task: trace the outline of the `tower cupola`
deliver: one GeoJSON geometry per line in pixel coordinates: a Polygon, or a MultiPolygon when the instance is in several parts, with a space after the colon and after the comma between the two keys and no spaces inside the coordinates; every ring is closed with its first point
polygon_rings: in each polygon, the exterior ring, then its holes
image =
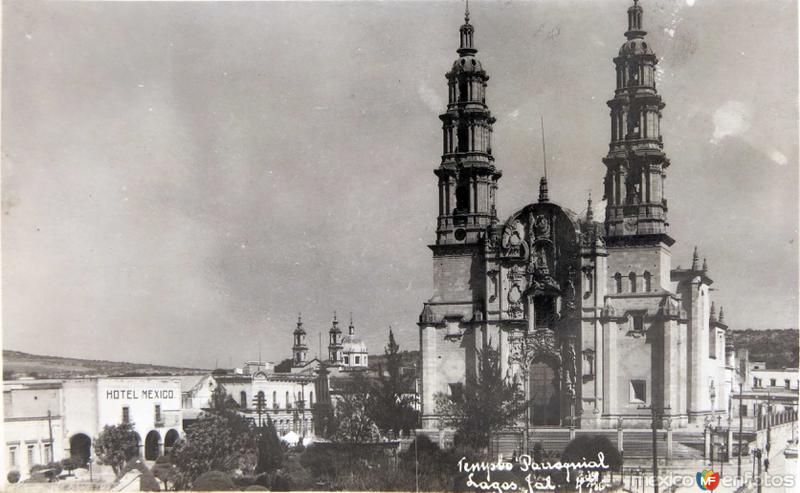
{"type": "Polygon", "coordinates": [[[465,12],[465,21],[460,30],[460,46],[457,52],[461,55],[474,55],[477,51],[473,45],[473,35],[474,31],[473,27],[469,22],[469,9],[467,4],[465,12]]]}

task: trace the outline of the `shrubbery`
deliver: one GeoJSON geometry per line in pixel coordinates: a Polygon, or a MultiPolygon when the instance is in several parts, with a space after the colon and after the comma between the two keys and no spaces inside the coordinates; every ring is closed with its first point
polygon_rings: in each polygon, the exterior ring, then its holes
{"type": "Polygon", "coordinates": [[[191,489],[194,491],[233,491],[237,489],[235,485],[229,476],[223,472],[219,471],[208,471],[198,476],[193,483],[191,489]]]}
{"type": "Polygon", "coordinates": [[[12,471],[11,471],[7,474],[7,478],[8,482],[13,484],[19,482],[21,475],[19,471],[15,470],[12,471]]]}

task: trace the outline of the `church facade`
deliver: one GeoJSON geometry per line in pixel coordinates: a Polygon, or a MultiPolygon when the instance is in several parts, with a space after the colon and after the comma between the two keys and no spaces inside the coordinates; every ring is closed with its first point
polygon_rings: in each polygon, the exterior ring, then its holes
{"type": "Polygon", "coordinates": [[[477,56],[468,11],[461,29],[458,57],[447,75],[449,98],[442,120],[443,154],[436,171],[439,193],[436,239],[432,245],[434,292],[419,316],[422,377],[422,428],[440,428],[442,420],[435,403],[437,394],[453,394],[477,371],[479,353],[490,344],[499,350],[505,376],[522,384],[530,405],[525,419],[530,427],[613,428],[622,417],[627,426],[649,427],[654,412],[660,426],[688,427],[727,412],[733,380],[734,357],[721,307],[718,316],[711,299],[711,280],[706,263],[695,254],[688,269],[673,268],[664,183],[670,163],[665,152],[660,125],[664,105],[656,87],[656,56],[644,37],[642,8],[635,2],[628,10],[627,38],[614,59],[616,86],[608,103],[611,119],[609,152],[602,160],[606,170],[604,187],[607,204],[604,221],[594,220],[590,198],[588,212],[581,216],[556,204],[549,196],[546,177],[541,179],[538,200],[500,220],[495,206],[502,174],[492,154],[492,116],[487,103],[488,76],[477,56]]]}

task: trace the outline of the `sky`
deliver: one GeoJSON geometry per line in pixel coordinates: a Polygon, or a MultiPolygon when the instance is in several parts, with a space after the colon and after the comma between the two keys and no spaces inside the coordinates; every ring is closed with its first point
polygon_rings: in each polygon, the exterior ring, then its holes
{"type": "MultiPolygon", "coordinates": [[[[432,256],[438,195],[434,173],[441,153],[441,122],[447,95],[445,74],[456,57],[462,2],[338,2],[196,3],[8,1],[3,3],[2,58],[2,313],[4,348],[52,355],[204,367],[235,366],[258,357],[277,362],[289,356],[297,313],[301,311],[314,357],[336,310],[344,327],[351,317],[373,354],[382,353],[391,325],[402,349],[418,349],[417,319],[423,303],[432,296],[432,256]]],[[[670,163],[666,187],[674,267],[690,265],[693,246],[708,260],[716,300],[732,329],[798,327],[798,148],[797,13],[792,0],[642,0],[648,42],[659,57],[658,89],[666,104],[661,127],[670,163]]],[[[539,118],[545,119],[550,200],[575,211],[584,211],[590,191],[601,218],[603,162],[610,136],[608,101],[614,90],[613,59],[625,37],[627,0],[469,2],[478,55],[490,77],[487,102],[496,119],[492,148],[502,174],[497,209],[503,218],[535,199],[542,166],[539,118]]]]}

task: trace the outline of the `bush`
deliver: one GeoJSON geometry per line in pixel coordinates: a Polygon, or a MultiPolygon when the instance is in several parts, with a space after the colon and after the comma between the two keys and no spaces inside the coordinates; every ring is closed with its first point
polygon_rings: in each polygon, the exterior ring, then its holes
{"type": "Polygon", "coordinates": [[[55,481],[62,470],[61,464],[58,462],[54,462],[47,464],[37,464],[31,467],[30,472],[33,482],[50,482],[55,481]]]}
{"type": "Polygon", "coordinates": [[[56,471],[55,474],[56,475],[60,474],[62,470],[61,462],[52,462],[48,464],[37,464],[31,467],[30,472],[32,473],[42,471],[49,471],[51,470],[56,471]]]}
{"type": "Polygon", "coordinates": [[[603,454],[605,462],[612,470],[617,471],[622,465],[622,457],[619,451],[607,437],[600,435],[583,435],[577,437],[570,442],[565,449],[561,457],[562,461],[576,462],[597,460],[599,452],[603,454]]]}
{"type": "Polygon", "coordinates": [[[160,483],[159,482],[151,471],[147,470],[141,474],[140,479],[140,487],[139,491],[146,491],[150,492],[161,491],[160,483]]]}
{"type": "Polygon", "coordinates": [[[193,483],[191,489],[195,491],[232,491],[236,490],[236,486],[228,475],[220,471],[209,471],[200,475],[193,483]]]}
{"type": "Polygon", "coordinates": [[[8,482],[13,484],[19,482],[21,475],[19,471],[15,470],[12,471],[11,471],[7,474],[7,478],[8,482]]]}
{"type": "MultiPolygon", "coordinates": [[[[619,451],[607,437],[600,435],[581,435],[572,440],[567,446],[562,454],[561,458],[562,462],[569,462],[598,461],[598,454],[602,453],[604,457],[604,463],[610,467],[604,470],[597,469],[601,478],[606,471],[619,471],[622,465],[622,457],[619,451]]],[[[576,475],[570,474],[570,483],[574,483],[576,475]]]]}
{"type": "Polygon", "coordinates": [[[243,489],[245,490],[242,491],[269,491],[269,489],[261,485],[255,484],[249,486],[243,489]]]}
{"type": "Polygon", "coordinates": [[[164,483],[164,488],[168,489],[170,484],[173,484],[177,478],[177,468],[168,456],[159,456],[153,465],[152,472],[155,477],[156,478],[164,483]]]}
{"type": "Polygon", "coordinates": [[[284,461],[283,465],[277,472],[272,484],[272,491],[307,491],[312,489],[313,483],[312,477],[308,470],[304,468],[299,459],[294,456],[284,461]]]}
{"type": "Polygon", "coordinates": [[[75,457],[69,457],[62,460],[60,464],[63,469],[67,471],[68,475],[72,475],[72,471],[79,468],[83,466],[82,462],[79,458],[75,457]]]}

